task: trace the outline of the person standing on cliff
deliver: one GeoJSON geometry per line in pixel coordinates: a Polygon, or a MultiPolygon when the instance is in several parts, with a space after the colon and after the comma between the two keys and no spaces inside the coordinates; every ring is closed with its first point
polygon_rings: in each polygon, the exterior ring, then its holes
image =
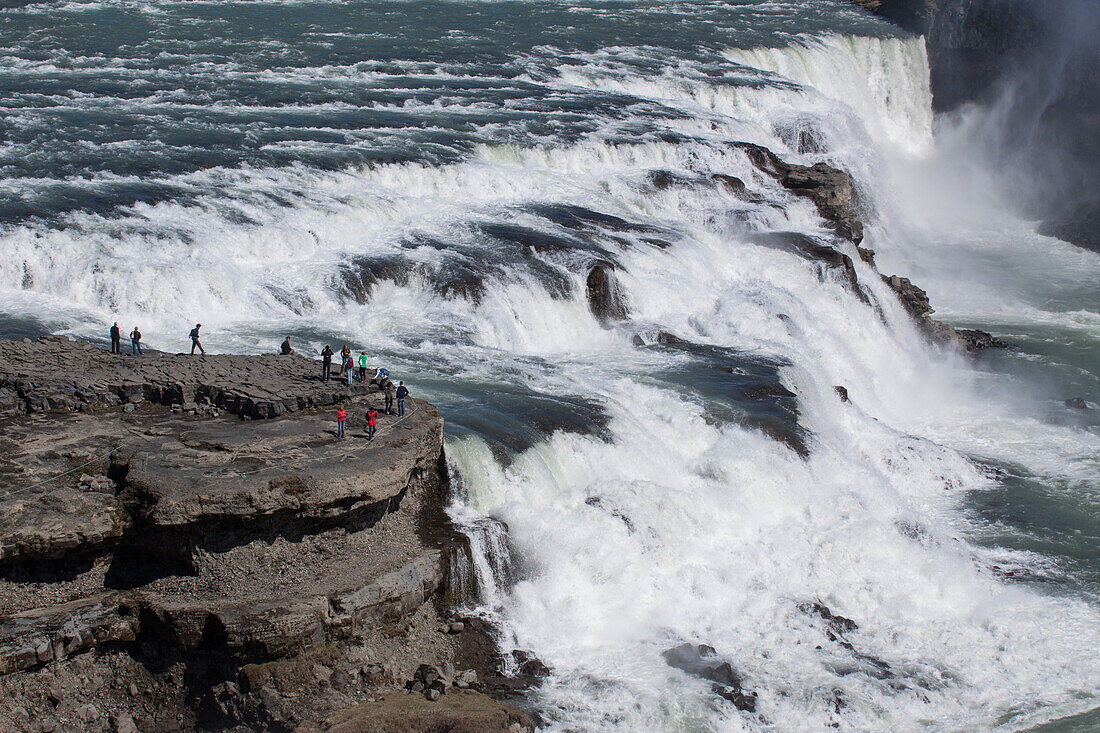
{"type": "Polygon", "coordinates": [[[135,326],[130,335],[132,346],[132,355],[141,355],[141,334],[139,328],[135,326]]]}
{"type": "Polygon", "coordinates": [[[376,431],[378,412],[372,407],[367,409],[366,420],[368,436],[367,437],[368,441],[372,441],[376,431]]]}
{"type": "Polygon", "coordinates": [[[116,321],[110,330],[111,346],[111,354],[121,354],[121,338],[120,329],[116,321]]]}
{"type": "Polygon", "coordinates": [[[347,418],[346,410],[342,407],[339,407],[336,414],[338,425],[338,438],[345,438],[345,426],[347,418]]]}
{"type": "Polygon", "coordinates": [[[368,358],[365,351],[360,354],[358,359],[359,379],[360,383],[366,383],[366,378],[367,364],[368,358]]]}
{"type": "Polygon", "coordinates": [[[384,384],[385,404],[385,412],[391,415],[393,414],[394,402],[396,392],[396,388],[392,381],[387,379],[384,384]]]}
{"type": "Polygon", "coordinates": [[[321,353],[322,359],[322,377],[324,382],[329,381],[331,373],[332,356],[335,354],[327,344],[321,353]]]}
{"type": "Polygon", "coordinates": [[[350,347],[345,343],[342,348],[340,353],[341,355],[341,376],[344,376],[344,369],[350,368],[351,354],[350,347]]]}
{"type": "Polygon", "coordinates": [[[409,394],[409,390],[404,385],[403,381],[401,381],[398,386],[396,392],[398,411],[398,417],[404,416],[405,410],[405,400],[409,394]]]}
{"type": "Polygon", "coordinates": [[[351,387],[353,384],[355,370],[352,359],[349,353],[344,362],[344,367],[346,371],[347,386],[351,387]]]}
{"type": "Polygon", "coordinates": [[[200,342],[199,337],[200,339],[199,332],[202,324],[198,324],[191,330],[190,335],[191,340],[192,340],[191,355],[193,355],[196,348],[198,348],[201,355],[205,356],[205,352],[200,342]]]}

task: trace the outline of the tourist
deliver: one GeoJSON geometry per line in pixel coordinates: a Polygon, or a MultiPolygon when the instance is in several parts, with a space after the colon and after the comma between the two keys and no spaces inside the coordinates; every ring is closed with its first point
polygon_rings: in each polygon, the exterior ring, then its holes
{"type": "Polygon", "coordinates": [[[371,381],[381,387],[384,387],[389,378],[390,371],[387,369],[381,367],[376,370],[376,374],[371,381]]]}
{"type": "Polygon", "coordinates": [[[295,352],[290,343],[290,338],[291,337],[287,336],[282,343],[281,348],[281,355],[294,355],[295,352]]]}
{"type": "Polygon", "coordinates": [[[351,348],[346,344],[344,344],[341,350],[341,374],[343,377],[344,371],[342,370],[349,368],[351,360],[351,348]]]}
{"type": "Polygon", "coordinates": [[[349,353],[344,363],[344,369],[346,370],[347,386],[351,387],[353,385],[354,375],[354,367],[352,359],[349,353]]]}
{"type": "Polygon", "coordinates": [[[405,408],[405,399],[409,394],[409,390],[404,385],[403,381],[400,381],[396,391],[398,411],[398,416],[404,416],[405,408]]]}
{"type": "Polygon", "coordinates": [[[358,359],[359,367],[359,380],[362,384],[366,382],[367,360],[368,361],[366,352],[362,351],[358,359]]]}
{"type": "Polygon", "coordinates": [[[338,438],[345,438],[345,425],[347,417],[346,410],[342,407],[337,409],[338,434],[338,438]]]}
{"type": "Polygon", "coordinates": [[[198,348],[201,355],[205,356],[205,352],[200,342],[199,337],[200,339],[199,332],[202,324],[196,324],[189,334],[192,341],[191,354],[192,356],[196,348],[198,348]]]}
{"type": "Polygon", "coordinates": [[[372,441],[375,434],[377,422],[377,411],[372,407],[368,409],[366,414],[367,428],[368,435],[367,436],[368,441],[372,441]]]}
{"type": "Polygon", "coordinates": [[[111,346],[111,354],[121,354],[121,338],[120,329],[116,321],[110,330],[111,346]]]}
{"type": "Polygon", "coordinates": [[[327,344],[321,353],[322,359],[322,376],[324,383],[330,380],[332,357],[335,354],[327,344]]]}
{"type": "Polygon", "coordinates": [[[139,329],[136,325],[130,334],[130,338],[132,343],[132,355],[141,355],[141,334],[139,329]]]}
{"type": "Polygon", "coordinates": [[[396,388],[392,381],[387,379],[384,386],[385,404],[385,413],[392,415],[393,411],[396,388]]]}

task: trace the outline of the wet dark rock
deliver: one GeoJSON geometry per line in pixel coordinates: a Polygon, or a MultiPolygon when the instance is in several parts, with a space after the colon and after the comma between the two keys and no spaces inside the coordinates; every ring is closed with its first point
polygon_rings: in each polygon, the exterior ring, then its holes
{"type": "Polygon", "coordinates": [[[400,286],[407,285],[410,277],[415,268],[415,264],[406,258],[393,255],[383,256],[362,256],[354,257],[340,267],[337,275],[336,290],[360,305],[367,304],[376,286],[383,281],[388,281],[400,286]]]}
{"type": "Polygon", "coordinates": [[[659,190],[666,190],[677,187],[689,187],[697,183],[697,179],[692,177],[667,170],[654,170],[649,173],[647,178],[650,185],[659,190]]]}
{"type": "Polygon", "coordinates": [[[1088,409],[1088,404],[1085,399],[1079,396],[1078,396],[1065,400],[1063,404],[1068,408],[1079,410],[1084,410],[1088,409]]]}
{"type": "Polygon", "coordinates": [[[858,624],[854,621],[848,618],[835,614],[825,605],[817,601],[807,602],[798,604],[798,610],[804,614],[818,617],[825,621],[829,628],[840,633],[846,633],[854,630],[858,628],[858,624]]]}
{"type": "Polygon", "coordinates": [[[848,255],[833,247],[823,243],[811,236],[798,232],[765,232],[753,235],[753,241],[768,247],[793,253],[807,260],[819,263],[826,268],[837,272],[847,288],[864,303],[870,303],[859,284],[856,270],[853,261],[848,255]]]}
{"type": "Polygon", "coordinates": [[[475,304],[480,303],[486,291],[486,276],[463,266],[451,266],[433,280],[433,285],[438,293],[444,297],[450,299],[463,298],[475,304]]]}
{"type": "Polygon", "coordinates": [[[1003,348],[1007,345],[999,339],[984,331],[973,329],[956,329],[940,321],[927,317],[935,311],[931,306],[926,291],[913,284],[909,279],[895,275],[891,275],[882,279],[896,293],[906,311],[919,323],[926,335],[935,341],[956,346],[964,351],[973,352],[987,348],[1003,348]]]}
{"type": "Polygon", "coordinates": [[[729,192],[740,197],[746,195],[746,184],[740,178],[726,174],[711,174],[711,180],[720,184],[729,192]]]}
{"type": "Polygon", "coordinates": [[[524,650],[513,650],[512,655],[518,665],[519,674],[531,677],[545,677],[549,675],[550,671],[549,667],[530,651],[524,650]]]}
{"type": "Polygon", "coordinates": [[[892,275],[883,278],[884,280],[898,296],[904,308],[915,318],[920,319],[935,311],[930,304],[926,291],[913,284],[908,278],[892,275]]]}
{"type": "Polygon", "coordinates": [[[625,297],[619,288],[614,273],[614,266],[609,263],[601,262],[590,268],[586,281],[586,291],[590,309],[597,319],[605,324],[626,319],[628,313],[628,309],[625,297]]]}
{"type": "Polygon", "coordinates": [[[715,682],[713,689],[719,696],[732,702],[739,709],[754,713],[756,704],[756,693],[743,690],[744,681],[728,662],[719,659],[714,648],[708,645],[685,643],[663,651],[662,656],[668,665],[691,675],[715,682]]]}
{"type": "Polygon", "coordinates": [[[597,496],[590,496],[584,500],[586,505],[606,511],[618,519],[622,521],[627,530],[633,533],[636,529],[634,524],[630,518],[620,509],[601,497],[597,496]]]}
{"type": "Polygon", "coordinates": [[[1006,344],[999,339],[984,331],[973,329],[954,329],[956,336],[967,351],[975,351],[987,348],[1006,348],[1006,344]]]}
{"type": "Polygon", "coordinates": [[[862,241],[864,234],[863,224],[859,216],[856,189],[852,177],[846,172],[821,162],[808,166],[786,163],[765,147],[749,143],[739,142],[734,145],[744,151],[756,168],[778,180],[782,186],[796,195],[811,199],[822,218],[831,223],[836,234],[857,244],[862,241]]]}
{"type": "Polygon", "coordinates": [[[848,392],[846,388],[838,385],[839,386],[834,386],[834,390],[840,398],[841,402],[845,403],[849,402],[849,397],[848,392]]]}

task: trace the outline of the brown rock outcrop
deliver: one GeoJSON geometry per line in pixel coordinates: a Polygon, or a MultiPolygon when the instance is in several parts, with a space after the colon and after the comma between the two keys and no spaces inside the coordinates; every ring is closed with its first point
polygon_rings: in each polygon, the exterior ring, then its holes
{"type": "MultiPolygon", "coordinates": [[[[402,670],[423,662],[450,665],[473,632],[439,634],[452,531],[443,509],[447,476],[442,454],[442,420],[433,405],[412,399],[405,417],[380,414],[378,435],[368,444],[361,428],[368,404],[381,411],[381,395],[368,386],[321,382],[316,362],[290,357],[115,356],[64,338],[47,337],[37,341],[0,342],[0,381],[15,398],[0,421],[0,695],[0,730],[28,730],[18,711],[46,707],[60,720],[117,720],[141,730],[248,728],[285,730],[322,723],[329,714],[397,689],[402,670]],[[338,400],[349,410],[348,439],[335,438],[335,411],[318,408],[338,400]],[[294,684],[253,685],[248,666],[269,669],[268,680],[294,679],[294,684]],[[51,694],[60,680],[91,679],[90,687],[68,682],[73,694],[51,694]],[[396,670],[393,674],[361,673],[367,662],[396,670]],[[303,689],[302,669],[312,670],[303,689]]],[[[468,691],[470,726],[482,725],[490,709],[510,720],[509,707],[468,691]]]]}
{"type": "Polygon", "coordinates": [[[806,166],[785,162],[766,147],[738,141],[735,146],[744,151],[754,166],[759,170],[777,179],[781,185],[795,195],[807,198],[814,203],[822,217],[831,224],[838,236],[858,244],[864,239],[863,224],[859,214],[856,190],[852,177],[846,172],[821,162],[806,166]]]}

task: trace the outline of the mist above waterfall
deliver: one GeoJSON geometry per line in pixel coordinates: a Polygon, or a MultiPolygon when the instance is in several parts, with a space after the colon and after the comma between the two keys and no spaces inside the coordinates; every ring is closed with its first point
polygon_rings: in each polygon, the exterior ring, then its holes
{"type": "Polygon", "coordinates": [[[940,121],[940,134],[956,152],[991,174],[988,182],[1000,189],[1023,215],[1043,219],[1042,230],[1093,249],[1100,248],[1100,3],[1090,0],[1013,1],[987,0],[976,2],[941,3],[939,12],[948,17],[954,11],[957,27],[951,32],[932,25],[929,43],[967,45],[984,50],[972,71],[967,65],[968,56],[932,53],[932,59],[956,67],[940,72],[957,86],[941,90],[948,100],[968,93],[974,98],[946,113],[940,121]],[[969,73],[970,91],[958,89],[969,73]]]}

